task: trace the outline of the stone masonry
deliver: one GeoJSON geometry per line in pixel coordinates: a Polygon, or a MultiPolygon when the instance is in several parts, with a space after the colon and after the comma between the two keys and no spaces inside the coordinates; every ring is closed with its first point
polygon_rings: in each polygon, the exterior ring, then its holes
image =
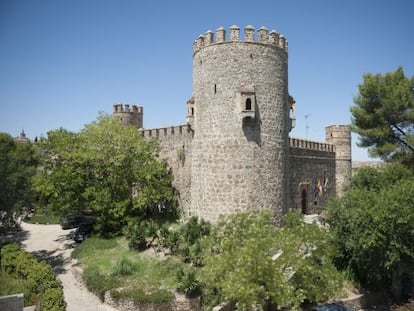
{"type": "Polygon", "coordinates": [[[342,194],[349,185],[351,174],[351,139],[349,125],[334,125],[326,127],[326,142],[317,142],[289,137],[289,132],[295,124],[295,102],[288,92],[288,55],[287,40],[280,34],[262,27],[257,30],[251,25],[244,27],[243,39],[238,26],[230,26],[228,39],[224,28],[218,28],[215,33],[209,31],[198,37],[193,46],[193,95],[187,103],[187,124],[158,129],[143,129],[143,107],[118,104],[114,106],[114,115],[124,122],[136,125],[147,139],[157,139],[161,147],[161,157],[166,159],[174,173],[174,185],[179,195],[179,202],[186,216],[198,216],[216,223],[221,216],[241,211],[271,209],[277,223],[289,209],[300,209],[304,214],[318,213],[323,209],[329,196],[342,194]]]}

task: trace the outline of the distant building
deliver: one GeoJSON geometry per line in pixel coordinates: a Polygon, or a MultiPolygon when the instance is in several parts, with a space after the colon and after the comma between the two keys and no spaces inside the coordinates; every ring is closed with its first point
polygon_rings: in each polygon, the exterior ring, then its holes
{"type": "Polygon", "coordinates": [[[23,129],[22,130],[19,136],[15,137],[14,140],[19,143],[22,143],[30,141],[26,136],[26,135],[23,129]]]}

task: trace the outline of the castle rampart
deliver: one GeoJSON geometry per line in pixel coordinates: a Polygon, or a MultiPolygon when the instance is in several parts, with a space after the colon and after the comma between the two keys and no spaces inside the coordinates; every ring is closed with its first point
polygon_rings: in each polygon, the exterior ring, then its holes
{"type": "Polygon", "coordinates": [[[309,150],[315,150],[329,152],[335,152],[335,145],[322,142],[315,141],[296,138],[290,137],[289,139],[289,143],[290,147],[297,148],[299,148],[309,150]]]}
{"type": "Polygon", "coordinates": [[[126,123],[136,124],[145,140],[156,140],[160,146],[159,156],[167,161],[174,176],[173,184],[179,197],[179,202],[185,216],[197,216],[216,223],[222,215],[249,210],[271,209],[277,223],[289,209],[300,209],[304,214],[319,213],[325,207],[328,197],[343,193],[351,179],[351,150],[350,131],[348,126],[327,126],[326,131],[326,142],[289,137],[289,133],[295,124],[296,101],[288,92],[288,41],[280,34],[262,27],[257,30],[251,25],[244,27],[242,39],[240,28],[233,24],[226,35],[226,29],[219,27],[215,33],[209,31],[198,37],[193,46],[193,94],[187,102],[186,125],[181,125],[149,129],[142,129],[143,107],[116,104],[114,108],[114,115],[126,123]]]}
{"type": "Polygon", "coordinates": [[[195,54],[203,48],[212,45],[232,42],[233,43],[241,42],[246,43],[254,43],[268,45],[277,48],[281,49],[287,53],[288,51],[288,43],[284,36],[273,30],[269,32],[267,28],[263,26],[256,32],[254,27],[250,25],[246,26],[244,30],[244,41],[240,36],[240,28],[236,25],[230,26],[230,36],[228,41],[226,35],[226,31],[223,27],[219,27],[216,31],[215,34],[210,30],[204,34],[199,36],[194,42],[193,47],[193,53],[195,54]]]}
{"type": "Polygon", "coordinates": [[[190,125],[186,124],[182,124],[184,125],[181,125],[165,127],[149,129],[142,129],[141,131],[143,135],[144,138],[148,139],[153,138],[161,140],[170,139],[179,136],[183,136],[192,135],[193,130],[192,130],[190,125]]]}

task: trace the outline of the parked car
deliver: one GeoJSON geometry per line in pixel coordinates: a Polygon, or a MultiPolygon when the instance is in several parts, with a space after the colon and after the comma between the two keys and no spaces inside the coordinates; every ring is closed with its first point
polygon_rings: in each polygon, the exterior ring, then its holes
{"type": "Polygon", "coordinates": [[[313,311],[352,311],[352,309],[344,305],[343,303],[339,302],[334,302],[332,303],[325,303],[313,308],[313,311]]]}
{"type": "Polygon", "coordinates": [[[93,223],[81,223],[75,230],[73,234],[73,240],[78,243],[80,243],[88,237],[92,235],[93,229],[93,223]]]}

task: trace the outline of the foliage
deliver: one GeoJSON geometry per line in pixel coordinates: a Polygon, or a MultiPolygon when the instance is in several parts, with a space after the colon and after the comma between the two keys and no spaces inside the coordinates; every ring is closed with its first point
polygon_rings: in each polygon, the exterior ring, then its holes
{"type": "Polygon", "coordinates": [[[414,179],[408,170],[398,165],[391,165],[381,169],[371,169],[360,170],[354,178],[352,189],[342,198],[331,202],[327,212],[327,220],[334,235],[335,243],[338,247],[338,253],[335,260],[338,267],[342,269],[349,269],[363,285],[374,288],[389,288],[393,274],[400,264],[414,264],[414,197],[414,179]]]}
{"type": "Polygon", "coordinates": [[[56,215],[54,215],[53,211],[42,209],[44,208],[39,208],[35,210],[33,215],[24,219],[25,222],[36,224],[59,224],[60,222],[60,217],[56,215]]]}
{"type": "Polygon", "coordinates": [[[379,191],[390,186],[403,179],[411,178],[412,172],[406,167],[402,165],[397,163],[393,163],[392,165],[388,165],[381,168],[364,167],[359,169],[357,173],[352,177],[352,181],[351,185],[352,189],[358,189],[370,191],[379,191]]]}
{"type": "Polygon", "coordinates": [[[180,293],[184,294],[188,297],[195,297],[200,296],[201,292],[201,283],[199,277],[197,268],[189,267],[188,268],[179,270],[177,273],[177,282],[178,284],[176,289],[178,293],[180,293]]]}
{"type": "Polygon", "coordinates": [[[117,241],[114,239],[104,239],[95,237],[91,237],[76,247],[71,254],[72,257],[77,259],[87,257],[91,257],[96,256],[101,253],[105,250],[109,250],[114,249],[117,245],[117,241]]]}
{"type": "Polygon", "coordinates": [[[5,133],[0,133],[0,223],[2,228],[5,229],[14,225],[14,221],[16,217],[25,213],[30,209],[33,196],[31,189],[31,178],[35,173],[39,159],[39,155],[35,146],[31,142],[20,143],[16,143],[10,135],[5,133]]]}
{"type": "Polygon", "coordinates": [[[295,309],[306,300],[316,302],[325,300],[337,293],[342,287],[342,278],[331,263],[332,248],[327,237],[328,233],[320,229],[315,225],[306,224],[300,221],[300,215],[296,213],[289,215],[285,220],[285,227],[278,229],[272,224],[270,212],[255,212],[232,215],[216,226],[211,236],[204,240],[205,255],[202,280],[205,289],[219,296],[224,301],[237,301],[239,310],[250,310],[253,305],[264,305],[270,302],[275,304],[280,308],[295,309]]]}
{"type": "Polygon", "coordinates": [[[82,276],[86,286],[89,290],[95,294],[103,301],[105,293],[109,290],[111,290],[118,287],[120,283],[116,277],[102,272],[96,266],[90,265],[84,271],[82,276]]]}
{"type": "Polygon", "coordinates": [[[184,262],[191,263],[197,266],[202,266],[202,249],[201,242],[202,238],[208,236],[211,231],[211,224],[202,219],[196,217],[192,217],[178,227],[164,226],[158,232],[161,245],[168,248],[172,254],[181,256],[184,262]]]}
{"type": "Polygon", "coordinates": [[[370,154],[375,157],[377,156],[387,161],[394,160],[401,160],[414,166],[414,77],[410,78],[405,76],[401,67],[394,72],[389,72],[385,74],[374,74],[368,73],[363,76],[364,81],[359,86],[359,94],[354,99],[355,105],[351,108],[353,128],[353,131],[360,135],[359,146],[368,148],[370,154]]]}
{"type": "Polygon", "coordinates": [[[128,240],[128,244],[130,248],[138,250],[144,250],[148,248],[157,237],[157,233],[158,227],[157,223],[151,220],[139,219],[135,219],[130,221],[124,232],[125,236],[128,240]]]}
{"type": "Polygon", "coordinates": [[[116,263],[116,264],[113,269],[112,274],[116,276],[124,276],[131,275],[135,272],[136,268],[136,263],[135,263],[128,258],[126,257],[121,257],[116,263]]]}
{"type": "Polygon", "coordinates": [[[80,149],[81,145],[77,134],[61,128],[47,133],[47,138],[41,137],[38,143],[40,149],[43,155],[41,166],[33,180],[35,189],[39,197],[39,204],[42,209],[50,210],[58,215],[63,215],[71,213],[78,214],[87,207],[87,202],[85,198],[82,194],[90,177],[87,165],[83,160],[80,149]]]}
{"type": "Polygon", "coordinates": [[[16,280],[10,284],[21,289],[24,293],[25,301],[25,305],[33,305],[39,300],[44,292],[42,303],[46,304],[45,310],[50,310],[63,311],[66,307],[63,296],[63,289],[59,280],[57,280],[52,268],[47,264],[43,262],[38,262],[32,255],[20,249],[17,244],[8,244],[1,249],[1,257],[2,279],[6,280],[12,278],[16,280]]]}
{"type": "Polygon", "coordinates": [[[62,214],[80,214],[91,210],[97,217],[95,229],[103,236],[120,235],[122,227],[126,224],[128,219],[135,217],[150,217],[156,214],[166,218],[176,214],[174,192],[171,183],[172,177],[165,163],[157,158],[158,146],[154,143],[147,143],[134,126],[124,126],[118,119],[109,116],[101,115],[98,120],[88,125],[79,133],[72,133],[62,129],[49,132],[47,138],[41,138],[39,143],[44,153],[42,168],[35,178],[35,184],[43,205],[52,208],[62,214]]]}
{"type": "Polygon", "coordinates": [[[143,288],[140,286],[136,286],[132,288],[124,288],[120,290],[111,290],[111,296],[117,301],[123,298],[128,298],[132,299],[137,306],[159,305],[163,305],[166,309],[170,309],[169,304],[174,300],[174,294],[170,291],[165,289],[153,288],[143,288]]]}
{"type": "Polygon", "coordinates": [[[176,259],[172,258],[168,258],[160,261],[155,258],[149,257],[137,256],[136,251],[129,250],[127,241],[123,238],[103,239],[96,236],[86,240],[76,247],[73,253],[84,268],[83,276],[88,289],[102,298],[106,291],[122,288],[126,289],[131,288],[138,288],[147,289],[147,293],[151,292],[156,288],[162,288],[172,292],[177,286],[177,282],[176,277],[177,273],[183,269],[183,263],[176,259]]]}
{"type": "Polygon", "coordinates": [[[62,293],[62,289],[58,288],[49,288],[45,290],[44,295],[42,301],[42,310],[49,311],[62,311],[66,310],[66,303],[64,299],[64,297],[62,293]]]}
{"type": "Polygon", "coordinates": [[[125,237],[128,239],[128,244],[130,248],[142,251],[150,247],[155,245],[160,249],[168,249],[170,254],[180,256],[184,262],[191,263],[198,266],[202,265],[202,252],[201,239],[205,236],[209,235],[211,230],[211,224],[203,220],[193,216],[189,220],[178,225],[170,222],[163,222],[139,218],[134,219],[130,221],[124,232],[125,237]]]}

